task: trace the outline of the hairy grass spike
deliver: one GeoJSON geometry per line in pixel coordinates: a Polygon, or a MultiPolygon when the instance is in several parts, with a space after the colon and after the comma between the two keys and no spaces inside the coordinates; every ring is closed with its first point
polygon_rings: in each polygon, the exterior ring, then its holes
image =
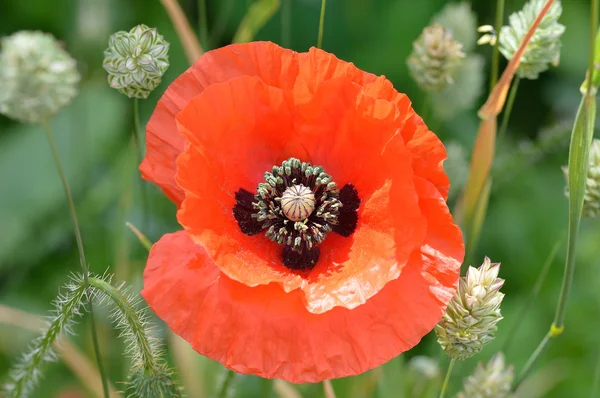
{"type": "Polygon", "coordinates": [[[126,392],[128,397],[181,397],[180,388],[172,380],[172,373],[161,358],[162,350],[159,339],[156,338],[148,321],[148,309],[140,305],[141,299],[139,295],[131,292],[123,281],[115,286],[111,284],[111,276],[105,275],[101,277],[89,277],[89,284],[94,296],[103,304],[110,300],[114,306],[111,316],[112,321],[121,332],[120,337],[123,337],[127,345],[126,353],[132,360],[131,369],[126,392]]]}
{"type": "Polygon", "coordinates": [[[42,335],[33,342],[31,348],[9,374],[9,380],[4,387],[7,398],[19,398],[29,396],[38,383],[42,374],[41,369],[44,363],[54,361],[58,358],[51,346],[61,334],[73,334],[72,328],[75,317],[83,315],[80,310],[85,296],[85,287],[82,277],[72,276],[70,281],[64,287],[54,302],[55,309],[49,319],[48,326],[43,330],[42,335]]]}
{"type": "MultiPolygon", "coordinates": [[[[180,389],[172,379],[172,373],[161,357],[162,351],[159,340],[154,336],[152,328],[148,323],[148,309],[140,306],[141,298],[130,291],[123,281],[114,287],[111,283],[112,275],[94,276],[90,274],[88,280],[91,295],[102,303],[112,302],[114,309],[111,315],[112,321],[121,332],[120,337],[124,338],[127,344],[126,353],[132,360],[131,369],[126,391],[128,397],[181,397],[180,389]]],[[[82,274],[72,276],[55,301],[53,314],[50,318],[48,326],[34,342],[30,351],[24,355],[20,363],[14,367],[4,388],[8,398],[19,398],[29,396],[41,377],[41,368],[44,363],[56,360],[57,356],[51,346],[61,334],[73,334],[72,327],[76,317],[82,315],[80,308],[84,307],[85,285],[82,274]]]]}

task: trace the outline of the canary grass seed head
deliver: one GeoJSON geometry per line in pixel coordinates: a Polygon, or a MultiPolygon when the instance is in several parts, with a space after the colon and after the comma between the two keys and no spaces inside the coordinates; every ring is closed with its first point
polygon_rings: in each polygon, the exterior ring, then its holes
{"type": "Polygon", "coordinates": [[[427,92],[436,92],[441,90],[449,85],[453,84],[457,69],[461,64],[465,55],[462,50],[462,45],[454,39],[451,31],[438,24],[434,24],[425,28],[420,36],[413,44],[413,51],[407,61],[410,74],[420,87],[423,90],[427,92]]]}
{"type": "MultiPolygon", "coordinates": [[[[562,13],[562,6],[560,1],[556,0],[543,18],[528,44],[516,73],[520,77],[530,79],[537,79],[539,74],[547,70],[551,64],[556,66],[560,60],[561,37],[565,30],[564,26],[557,22],[562,13]]],[[[499,33],[498,43],[500,52],[509,60],[513,57],[523,39],[539,13],[545,5],[546,0],[530,0],[521,10],[510,15],[509,20],[509,25],[502,27],[499,33]]]]}
{"type": "Polygon", "coordinates": [[[136,98],[145,99],[160,84],[162,77],[169,66],[168,53],[169,45],[155,28],[151,28],[143,24],[132,28],[129,32],[120,31],[112,35],[109,39],[109,47],[105,50],[103,66],[108,73],[108,79],[109,85],[130,98],[136,98]]]}
{"type": "Polygon", "coordinates": [[[498,278],[500,263],[491,263],[490,259],[486,257],[482,265],[478,268],[469,267],[466,276],[459,279],[458,289],[450,302],[442,319],[435,328],[439,343],[443,349],[451,358],[463,360],[472,356],[481,351],[483,347],[494,339],[498,321],[502,319],[500,307],[504,294],[499,291],[505,280],[498,278]]]}
{"type": "Polygon", "coordinates": [[[52,35],[37,31],[20,31],[9,36],[2,38],[0,53],[0,112],[8,117],[24,123],[41,124],[46,122],[72,101],[78,92],[77,86],[80,80],[80,75],[77,69],[77,63],[52,35]]]}
{"type": "Polygon", "coordinates": [[[511,396],[511,387],[514,377],[514,370],[512,365],[506,366],[504,355],[497,352],[487,364],[479,363],[473,374],[469,376],[464,380],[463,388],[456,398],[507,398],[511,396]]]}

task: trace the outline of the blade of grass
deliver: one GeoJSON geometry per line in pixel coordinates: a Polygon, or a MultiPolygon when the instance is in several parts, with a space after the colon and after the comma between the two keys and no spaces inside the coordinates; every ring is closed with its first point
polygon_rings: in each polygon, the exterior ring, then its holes
{"type": "Polygon", "coordinates": [[[81,266],[83,270],[85,288],[89,314],[90,314],[90,325],[92,341],[98,368],[104,391],[104,397],[109,398],[108,381],[102,361],[93,308],[93,304],[90,297],[89,293],[88,277],[89,271],[84,249],[81,232],[76,211],[74,202],[68,182],[55,142],[51,127],[50,120],[44,126],[44,130],[46,134],[51,150],[67,199],[73,223],[77,246],[79,254],[81,266]]]}
{"type": "Polygon", "coordinates": [[[190,64],[192,64],[204,53],[198,39],[191,27],[186,17],[177,0],[160,0],[176,30],[190,64]]]}
{"type": "Polygon", "coordinates": [[[233,40],[234,43],[243,43],[252,41],[258,32],[271,18],[278,10],[280,6],[280,0],[259,0],[252,3],[238,28],[233,40]]]}
{"type": "Polygon", "coordinates": [[[317,44],[317,48],[321,49],[322,47],[322,43],[324,27],[325,14],[326,6],[326,0],[322,0],[321,6],[320,17],[319,27],[317,44]]]}
{"type": "Polygon", "coordinates": [[[596,100],[591,90],[584,94],[577,114],[572,134],[569,155],[569,221],[567,255],[562,286],[553,323],[551,324],[550,329],[527,362],[515,383],[514,389],[516,390],[529,373],[535,363],[550,341],[561,335],[564,331],[564,322],[568,299],[572,285],[575,267],[575,257],[577,240],[583,206],[590,145],[593,137],[596,109],[596,100]]]}
{"type": "Polygon", "coordinates": [[[519,66],[528,44],[540,23],[552,5],[555,0],[547,0],[547,1],[536,18],[521,42],[519,47],[510,61],[507,66],[486,102],[480,109],[478,113],[481,119],[485,119],[496,116],[501,112],[504,105],[511,82],[519,66]]]}

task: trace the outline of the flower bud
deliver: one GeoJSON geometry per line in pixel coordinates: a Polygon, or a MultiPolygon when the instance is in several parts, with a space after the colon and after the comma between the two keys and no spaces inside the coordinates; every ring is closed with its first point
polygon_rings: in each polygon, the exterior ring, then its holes
{"type": "Polygon", "coordinates": [[[58,111],[71,102],[77,94],[77,85],[80,79],[75,60],[66,52],[52,35],[37,31],[21,31],[2,39],[0,55],[0,112],[10,118],[26,123],[41,124],[53,117],[58,111]]]}
{"type": "MultiPolygon", "coordinates": [[[[589,218],[597,217],[600,213],[600,139],[594,139],[590,147],[588,171],[587,175],[582,216],[589,218]]],[[[568,167],[563,167],[567,183],[565,189],[565,193],[567,197],[569,196],[568,181],[568,167]]]]}
{"type": "Polygon", "coordinates": [[[158,34],[156,28],[150,28],[143,24],[135,27],[128,32],[120,31],[112,35],[109,39],[109,47],[104,53],[103,67],[108,73],[108,79],[109,85],[130,98],[147,98],[151,91],[159,85],[163,75],[169,66],[168,55],[169,44],[164,39],[162,35],[158,34]]]}
{"type": "MultiPolygon", "coordinates": [[[[562,7],[560,1],[556,0],[543,18],[540,24],[534,33],[521,59],[520,65],[516,72],[519,77],[531,79],[537,79],[540,73],[545,71],[549,68],[549,64],[556,66],[560,60],[561,35],[565,32],[565,27],[557,22],[562,13],[562,7]]],[[[510,15],[509,20],[509,26],[503,26],[498,37],[499,50],[509,61],[519,47],[522,40],[545,4],[547,0],[530,0],[521,10],[510,15]]]]}
{"type": "Polygon", "coordinates": [[[496,263],[491,263],[490,259],[486,257],[482,265],[477,269],[470,266],[465,277],[460,278],[457,292],[450,302],[442,319],[435,328],[439,343],[444,350],[451,358],[463,360],[472,356],[481,351],[485,345],[494,339],[498,321],[502,319],[500,307],[504,294],[499,291],[505,280],[497,278],[500,264],[496,263]]]}
{"type": "Polygon", "coordinates": [[[462,50],[462,45],[454,40],[451,32],[437,23],[424,29],[421,35],[413,44],[413,51],[407,62],[410,73],[422,90],[429,92],[436,92],[441,90],[449,85],[453,84],[456,71],[462,62],[465,55],[462,50]]]}
{"type": "Polygon", "coordinates": [[[512,366],[506,367],[503,353],[498,353],[486,364],[479,363],[473,374],[465,379],[463,386],[463,390],[457,395],[457,398],[505,398],[510,397],[511,387],[514,377],[514,371],[512,366]]]}

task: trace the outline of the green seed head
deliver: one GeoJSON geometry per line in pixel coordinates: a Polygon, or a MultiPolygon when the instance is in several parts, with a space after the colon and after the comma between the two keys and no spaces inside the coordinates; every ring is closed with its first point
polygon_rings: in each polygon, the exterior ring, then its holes
{"type": "Polygon", "coordinates": [[[444,350],[451,358],[463,360],[468,358],[481,351],[483,347],[494,339],[498,321],[502,319],[500,307],[504,294],[499,291],[505,280],[498,278],[500,263],[491,263],[490,259],[486,257],[483,264],[478,268],[469,267],[466,277],[460,278],[457,292],[450,302],[442,319],[435,328],[439,343],[444,350]]]}
{"type": "Polygon", "coordinates": [[[168,53],[169,45],[155,28],[150,28],[145,25],[138,25],[128,32],[122,31],[113,34],[109,39],[109,47],[104,53],[103,67],[108,73],[108,79],[109,85],[130,98],[147,98],[151,91],[155,89],[160,83],[163,75],[169,66],[168,53]]]}

